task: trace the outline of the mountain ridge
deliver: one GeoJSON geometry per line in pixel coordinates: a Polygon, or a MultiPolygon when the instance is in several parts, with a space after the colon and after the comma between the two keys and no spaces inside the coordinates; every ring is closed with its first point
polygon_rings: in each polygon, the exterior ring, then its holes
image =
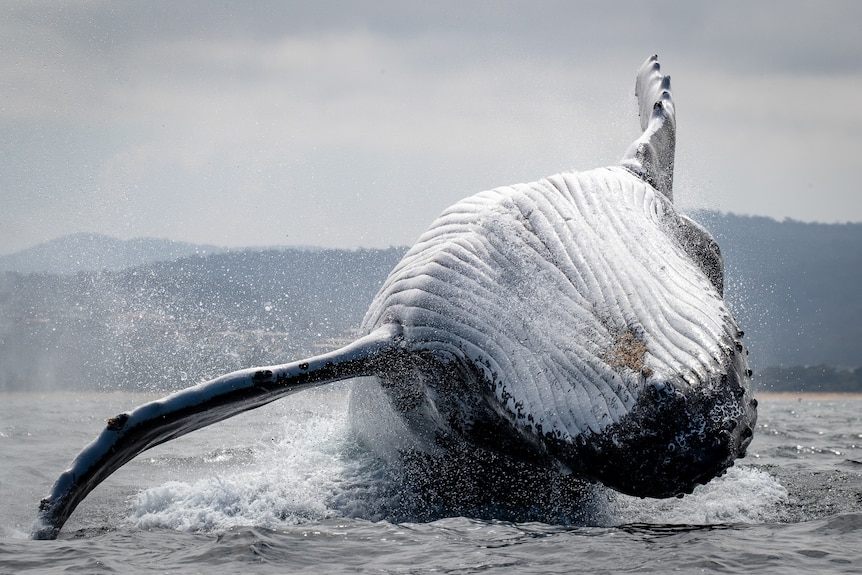
{"type": "MultiPolygon", "coordinates": [[[[61,379],[78,388],[96,380],[112,389],[181,381],[179,374],[210,375],[244,366],[280,361],[315,353],[353,336],[373,295],[407,248],[340,250],[300,247],[217,249],[163,240],[163,249],[143,253],[168,258],[117,269],[75,269],[71,262],[89,261],[87,252],[60,251],[66,260],[65,272],[0,271],[0,389],[26,389],[61,379]]],[[[725,257],[727,303],[744,331],[754,373],[772,390],[804,380],[823,387],[862,390],[862,338],[862,224],[821,224],[701,211],[692,215],[715,235],[725,257]]],[[[85,241],[71,241],[79,249],[88,247],[85,241]]]]}
{"type": "Polygon", "coordinates": [[[12,271],[22,273],[51,273],[66,274],[86,271],[119,270],[157,261],[171,260],[190,255],[202,255],[208,253],[222,253],[228,250],[219,246],[181,242],[168,239],[143,237],[124,240],[103,234],[84,232],[80,232],[59,237],[13,253],[0,256],[0,271],[12,271]]]}

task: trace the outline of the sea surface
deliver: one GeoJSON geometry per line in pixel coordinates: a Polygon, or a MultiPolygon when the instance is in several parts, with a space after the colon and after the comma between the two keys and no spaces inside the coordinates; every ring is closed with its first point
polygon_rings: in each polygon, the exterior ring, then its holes
{"type": "Polygon", "coordinates": [[[28,540],[39,501],[81,448],[98,435],[109,417],[155,398],[150,395],[123,393],[0,393],[0,573],[253,573],[703,573],[859,573],[862,569],[862,397],[834,395],[760,396],[759,420],[750,453],[724,476],[678,500],[641,500],[598,489],[590,519],[583,524],[511,523],[457,516],[426,523],[391,520],[392,490],[381,463],[354,442],[347,419],[348,383],[304,392],[145,452],[106,480],[76,510],[56,541],[28,540]]]}

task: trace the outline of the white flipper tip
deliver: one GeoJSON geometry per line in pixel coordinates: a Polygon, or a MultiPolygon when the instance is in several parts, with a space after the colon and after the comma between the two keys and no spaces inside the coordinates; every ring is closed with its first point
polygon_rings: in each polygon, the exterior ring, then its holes
{"type": "Polygon", "coordinates": [[[662,74],[656,55],[652,55],[644,63],[637,74],[635,92],[638,99],[640,122],[643,133],[629,148],[621,161],[622,165],[649,183],[672,201],[672,192],[675,138],[675,111],[670,84],[670,77],[662,74]]]}

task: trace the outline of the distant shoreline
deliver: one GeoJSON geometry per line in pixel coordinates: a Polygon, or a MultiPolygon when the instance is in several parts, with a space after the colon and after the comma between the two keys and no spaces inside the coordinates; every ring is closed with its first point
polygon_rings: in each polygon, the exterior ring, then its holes
{"type": "MultiPolygon", "coordinates": [[[[31,390],[0,390],[0,395],[7,398],[22,397],[31,397],[35,395],[48,395],[65,394],[71,396],[87,397],[97,395],[107,396],[112,395],[133,398],[143,401],[148,401],[166,396],[180,389],[172,391],[168,390],[151,392],[139,390],[31,390]]],[[[794,400],[803,401],[833,401],[837,400],[862,401],[862,392],[810,392],[806,391],[796,392],[779,392],[765,391],[763,392],[755,392],[754,396],[760,401],[790,401],[794,400]]]]}
{"type": "Polygon", "coordinates": [[[755,397],[759,400],[772,401],[803,400],[813,401],[836,400],[862,400],[862,393],[856,392],[811,392],[807,391],[795,392],[768,392],[755,392],[755,397]]]}

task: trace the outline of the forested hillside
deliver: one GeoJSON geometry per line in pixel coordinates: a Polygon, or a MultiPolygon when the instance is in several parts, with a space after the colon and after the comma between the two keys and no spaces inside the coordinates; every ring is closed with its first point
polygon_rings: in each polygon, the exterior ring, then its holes
{"type": "Polygon", "coordinates": [[[174,389],[250,365],[281,363],[336,347],[345,338],[352,337],[377,289],[405,250],[395,248],[387,250],[282,250],[235,252],[203,257],[195,256],[118,271],[80,272],[71,275],[0,273],[0,389],[87,388],[174,389]]]}
{"type": "Polygon", "coordinates": [[[696,215],[714,234],[724,253],[727,283],[726,296],[735,315],[747,334],[746,339],[751,349],[751,362],[756,370],[771,366],[788,366],[828,364],[837,367],[862,367],[862,224],[817,224],[788,221],[780,222],[766,218],[705,213],[696,215]]]}
{"type": "MultiPolygon", "coordinates": [[[[78,235],[5,258],[22,269],[0,273],[0,390],[67,388],[171,390],[246,366],[284,362],[330,349],[353,337],[375,292],[407,248],[380,250],[261,249],[219,253],[210,247],[149,240],[121,242],[112,239],[78,235]],[[130,261],[146,262],[122,269],[130,261]]],[[[745,333],[756,382],[765,389],[862,390],[862,359],[862,224],[826,225],[707,213],[694,215],[713,232],[725,253],[727,300],[745,333]]]]}

